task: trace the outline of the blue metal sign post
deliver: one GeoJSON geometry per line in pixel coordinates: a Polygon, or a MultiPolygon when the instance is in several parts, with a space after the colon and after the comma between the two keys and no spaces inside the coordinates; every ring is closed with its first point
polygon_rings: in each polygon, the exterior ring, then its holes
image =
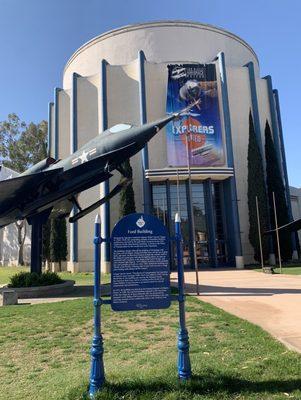
{"type": "Polygon", "coordinates": [[[112,293],[111,300],[101,299],[100,245],[105,240],[100,237],[100,218],[97,214],[95,221],[94,254],[94,333],[91,350],[91,366],[89,392],[89,398],[94,399],[97,392],[102,389],[105,379],[103,356],[103,340],[101,332],[101,304],[111,304],[112,308],[117,311],[155,309],[166,308],[170,306],[170,301],[175,300],[179,302],[179,321],[180,325],[178,333],[178,376],[181,381],[185,381],[191,378],[191,367],[189,353],[189,340],[185,317],[184,271],[183,264],[181,224],[179,213],[175,218],[175,238],[169,238],[165,227],[160,220],[150,215],[144,214],[132,214],[123,218],[115,227],[111,238],[113,251],[112,258],[112,293]],[[169,240],[175,240],[176,246],[178,277],[178,295],[170,295],[170,269],[169,240]]]}
{"type": "Polygon", "coordinates": [[[182,249],[182,242],[181,225],[180,215],[177,213],[175,217],[175,231],[176,247],[177,257],[178,279],[178,286],[179,316],[180,326],[178,334],[178,375],[180,380],[186,380],[191,378],[191,368],[189,352],[189,339],[188,332],[186,327],[185,310],[184,278],[183,258],[182,249]]]}
{"type": "Polygon", "coordinates": [[[101,299],[100,286],[101,282],[100,259],[100,245],[102,240],[100,236],[100,217],[98,214],[95,219],[94,255],[94,328],[94,333],[91,350],[91,369],[90,376],[89,395],[92,400],[98,390],[100,390],[105,380],[103,358],[103,340],[101,332],[101,299]]]}

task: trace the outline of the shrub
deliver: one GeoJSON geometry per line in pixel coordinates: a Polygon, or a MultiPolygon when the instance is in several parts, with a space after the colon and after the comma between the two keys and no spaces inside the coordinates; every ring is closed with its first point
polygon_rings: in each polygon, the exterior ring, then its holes
{"type": "Polygon", "coordinates": [[[57,273],[53,272],[47,272],[40,274],[33,272],[19,272],[11,277],[8,287],[19,288],[24,287],[45,286],[58,284],[64,282],[58,275],[57,273]]]}
{"type": "MultiPolygon", "coordinates": [[[[273,201],[273,191],[275,196],[278,226],[282,226],[290,222],[290,216],[286,196],[286,192],[284,184],[283,176],[279,160],[278,159],[276,150],[272,135],[271,129],[268,122],[266,122],[265,133],[265,143],[266,165],[266,171],[268,192],[270,208],[271,223],[273,230],[275,227],[274,206],[273,201]]],[[[279,233],[281,251],[281,255],[284,260],[290,260],[292,256],[292,242],[291,240],[292,236],[290,232],[283,229],[279,233]]],[[[274,250],[275,254],[278,254],[276,239],[274,241],[274,250]]]]}
{"type": "MultiPolygon", "coordinates": [[[[129,214],[134,213],[136,212],[135,201],[135,197],[133,188],[133,184],[132,182],[122,188],[122,189],[120,193],[119,208],[120,219],[121,218],[129,214]]],[[[123,174],[127,179],[132,179],[133,175],[131,164],[129,159],[127,159],[123,164],[122,162],[123,174]]],[[[120,182],[124,179],[121,177],[120,182]]]]}

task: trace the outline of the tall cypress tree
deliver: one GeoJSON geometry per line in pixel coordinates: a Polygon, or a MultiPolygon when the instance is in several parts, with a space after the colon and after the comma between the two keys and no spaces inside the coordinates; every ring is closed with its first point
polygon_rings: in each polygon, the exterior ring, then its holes
{"type": "MultiPolygon", "coordinates": [[[[255,133],[254,125],[251,111],[250,109],[249,118],[249,134],[248,157],[248,193],[247,191],[248,198],[249,220],[249,239],[254,251],[254,259],[259,262],[261,261],[260,254],[260,245],[259,241],[257,217],[256,202],[256,195],[258,200],[258,205],[260,217],[261,232],[262,232],[268,229],[268,202],[266,190],[263,163],[262,157],[255,133]]],[[[266,236],[262,236],[262,245],[264,261],[268,260],[269,252],[268,239],[266,236]]]]}
{"type": "Polygon", "coordinates": [[[64,218],[60,218],[59,230],[60,244],[60,270],[61,268],[61,261],[66,261],[67,259],[68,250],[67,243],[67,228],[66,219],[64,218]]]}
{"type": "MultiPolygon", "coordinates": [[[[272,227],[275,228],[275,223],[273,201],[273,196],[272,194],[274,191],[277,214],[278,226],[284,225],[290,221],[286,198],[286,193],[283,179],[274,143],[272,138],[271,129],[267,120],[265,128],[265,146],[266,166],[267,184],[269,201],[271,222],[272,227]]],[[[281,255],[284,260],[291,260],[292,252],[291,236],[290,232],[280,231],[279,234],[281,251],[281,255]]],[[[275,247],[275,254],[277,254],[277,248],[275,247]]],[[[275,239],[274,241],[275,246],[277,246],[275,239]]]]}
{"type": "MultiPolygon", "coordinates": [[[[131,183],[121,190],[120,197],[120,208],[119,212],[121,217],[125,216],[129,214],[134,213],[136,213],[134,192],[132,183],[131,183]]],[[[129,159],[127,159],[122,165],[123,170],[124,172],[124,176],[127,178],[132,179],[133,174],[129,159]]]]}
{"type": "Polygon", "coordinates": [[[66,261],[67,257],[67,235],[66,218],[51,218],[50,241],[50,261],[59,263],[59,268],[61,271],[61,262],[66,261]]]}

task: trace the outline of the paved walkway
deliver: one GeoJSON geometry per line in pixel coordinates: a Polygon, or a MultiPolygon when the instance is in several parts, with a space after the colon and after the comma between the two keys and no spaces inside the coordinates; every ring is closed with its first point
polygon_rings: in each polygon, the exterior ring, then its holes
{"type": "MultiPolygon", "coordinates": [[[[228,270],[214,269],[214,270],[199,271],[200,293],[200,299],[239,317],[258,325],[267,331],[290,348],[301,352],[301,276],[287,275],[274,275],[266,274],[249,270],[228,270]]],[[[195,293],[195,272],[185,272],[186,293],[195,293]]],[[[176,275],[172,273],[172,279],[176,281],[176,275]]]]}

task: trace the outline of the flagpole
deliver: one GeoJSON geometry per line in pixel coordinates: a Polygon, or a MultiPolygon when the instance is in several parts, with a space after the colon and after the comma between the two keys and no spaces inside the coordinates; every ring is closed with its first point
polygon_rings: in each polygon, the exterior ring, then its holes
{"type": "Polygon", "coordinates": [[[163,222],[166,227],[166,222],[165,207],[165,200],[163,196],[162,200],[163,204],[163,222]]]}
{"type": "Polygon", "coordinates": [[[261,232],[260,221],[260,217],[258,203],[258,198],[256,195],[256,202],[257,220],[258,230],[259,242],[260,250],[261,262],[261,266],[263,270],[264,265],[263,254],[262,245],[261,232]]]}
{"type": "Polygon", "coordinates": [[[187,131],[186,136],[186,148],[187,158],[188,176],[188,180],[190,204],[191,225],[192,235],[193,244],[194,264],[196,276],[196,290],[198,296],[200,294],[199,289],[199,279],[198,272],[197,257],[196,246],[195,229],[195,225],[193,209],[192,189],[191,176],[190,155],[190,149],[189,145],[190,141],[188,140],[188,136],[189,134],[191,140],[191,137],[190,132],[188,133],[187,131]]]}
{"type": "MultiPolygon", "coordinates": [[[[179,228],[181,232],[181,220],[180,216],[181,214],[180,205],[180,201],[179,184],[179,171],[177,168],[177,186],[176,184],[177,190],[177,212],[175,216],[175,222],[177,219],[177,214],[179,218],[179,228]]],[[[185,294],[185,282],[184,278],[185,274],[184,268],[183,257],[182,258],[182,263],[183,281],[183,294],[185,294]]],[[[177,262],[179,263],[179,259],[177,259],[177,262]]],[[[179,264],[178,264],[178,268],[179,268],[179,264]]],[[[176,225],[177,227],[177,222],[176,225]]]]}
{"type": "Polygon", "coordinates": [[[180,208],[180,202],[179,187],[179,172],[177,168],[177,206],[179,215],[181,215],[180,208]]]}
{"type": "Polygon", "coordinates": [[[276,233],[277,243],[278,253],[279,263],[280,273],[282,273],[282,266],[281,255],[280,248],[279,235],[278,228],[277,213],[275,199],[275,194],[273,191],[273,201],[274,211],[275,223],[276,233]]]}

